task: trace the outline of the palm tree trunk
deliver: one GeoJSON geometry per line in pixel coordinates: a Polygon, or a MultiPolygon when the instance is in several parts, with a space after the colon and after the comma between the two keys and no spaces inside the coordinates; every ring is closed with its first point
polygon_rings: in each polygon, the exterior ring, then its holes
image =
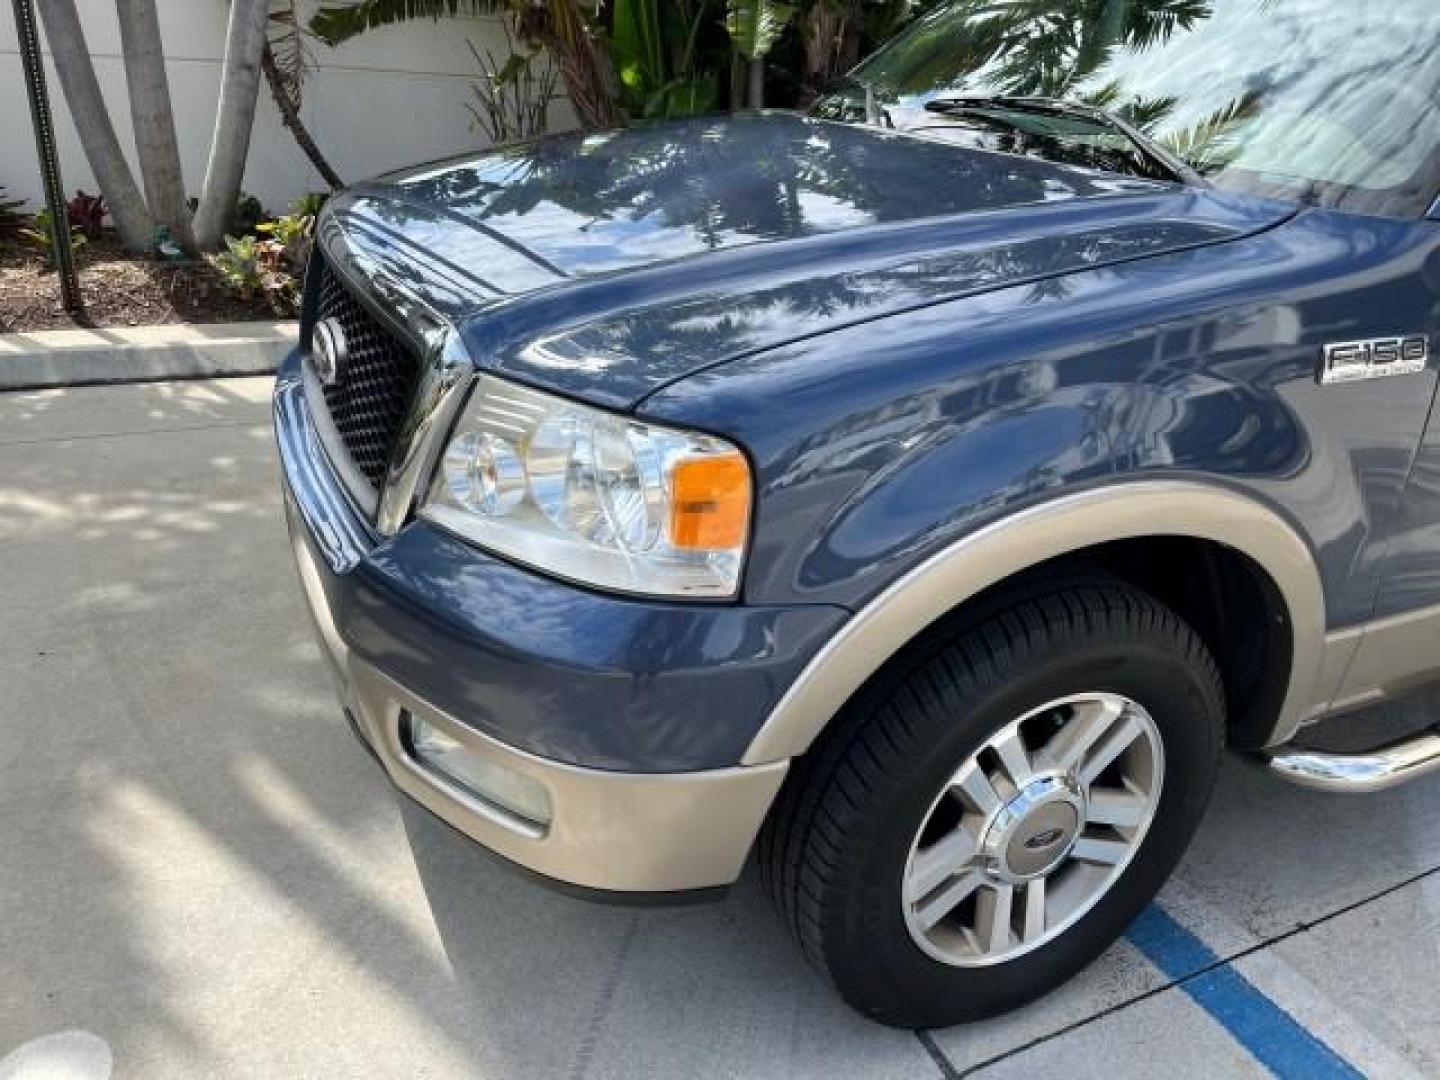
{"type": "Polygon", "coordinates": [[[272,47],[267,39],[262,54],[262,69],[272,96],[280,113],[282,121],[290,131],[299,147],[328,186],[333,190],[342,188],[343,182],[319,149],[300,115],[298,105],[287,89],[277,65],[272,47]]]}
{"type": "Polygon", "coordinates": [[[752,109],[764,109],[765,72],[765,60],[758,57],[747,61],[748,75],[747,106],[752,109]]]}
{"type": "Polygon", "coordinates": [[[39,6],[56,71],[90,168],[107,200],[109,212],[125,248],[133,252],[149,251],[153,241],[154,223],[119,144],[94,71],[74,0],[40,0],[39,6]]]}
{"type": "Polygon", "coordinates": [[[191,213],[186,202],[185,187],[176,134],[155,0],[116,0],[135,140],[148,206],[156,221],[167,228],[172,239],[187,251],[194,251],[191,213]]]}
{"type": "Polygon", "coordinates": [[[194,227],[196,244],[203,250],[217,249],[232,220],[241,188],[254,120],[261,74],[261,55],[265,45],[269,9],[267,0],[232,0],[215,130],[194,227]]]}
{"type": "Polygon", "coordinates": [[[834,47],[838,18],[833,8],[823,3],[815,3],[803,16],[799,24],[803,49],[804,65],[802,73],[802,105],[807,105],[817,97],[826,80],[834,47]]]}

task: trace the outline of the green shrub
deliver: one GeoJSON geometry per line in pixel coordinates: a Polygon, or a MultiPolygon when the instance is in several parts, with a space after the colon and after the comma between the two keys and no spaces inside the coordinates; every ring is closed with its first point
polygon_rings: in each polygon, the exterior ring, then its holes
{"type": "Polygon", "coordinates": [[[224,250],[210,258],[226,290],[243,299],[263,298],[277,314],[290,315],[298,311],[301,299],[303,273],[312,243],[315,216],[308,213],[295,213],[256,223],[253,235],[226,236],[224,250]]]}
{"type": "Polygon", "coordinates": [[[310,192],[294,201],[291,205],[291,215],[317,217],[329,197],[329,192],[310,192]]]}
{"type": "MultiPolygon", "coordinates": [[[[24,246],[42,255],[48,267],[53,265],[54,253],[54,221],[48,209],[42,209],[34,216],[29,225],[18,229],[17,234],[24,246]]],[[[70,231],[72,250],[78,250],[86,245],[87,238],[80,229],[72,225],[70,231]]]]}
{"type": "Polygon", "coordinates": [[[298,272],[302,270],[308,257],[315,219],[311,213],[293,213],[257,224],[256,231],[283,246],[283,260],[298,272]]]}
{"type": "Polygon", "coordinates": [[[209,258],[225,288],[233,295],[246,300],[263,298],[278,315],[290,315],[297,310],[300,297],[300,282],[280,262],[282,246],[278,241],[247,236],[225,236],[225,249],[209,258]]]}
{"type": "Polygon", "coordinates": [[[225,236],[224,241],[225,249],[210,258],[226,290],[244,299],[250,299],[263,290],[264,284],[258,241],[253,237],[225,236]]]}

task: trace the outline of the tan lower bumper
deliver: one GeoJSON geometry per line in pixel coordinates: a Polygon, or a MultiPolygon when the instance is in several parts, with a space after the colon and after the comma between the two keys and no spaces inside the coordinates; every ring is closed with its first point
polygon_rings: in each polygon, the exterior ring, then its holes
{"type": "Polygon", "coordinates": [[[581,768],[540,758],[502,743],[438,711],[350,651],[333,620],[323,583],[324,568],[307,540],[305,524],[291,506],[290,525],[297,564],[321,644],[338,680],[340,693],[365,738],[396,785],[435,814],[491,850],[529,870],[573,886],[622,893],[672,892],[728,885],[738,877],[761,824],[786,774],[788,762],[691,773],[633,774],[581,768]],[[528,828],[415,761],[401,737],[402,718],[406,712],[430,722],[494,764],[526,775],[545,786],[554,815],[547,829],[528,828]]]}

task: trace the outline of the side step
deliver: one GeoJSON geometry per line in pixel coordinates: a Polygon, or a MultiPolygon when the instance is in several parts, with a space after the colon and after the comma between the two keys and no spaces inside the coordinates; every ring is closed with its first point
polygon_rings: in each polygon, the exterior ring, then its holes
{"type": "Polygon", "coordinates": [[[1363,753],[1334,753],[1297,747],[1282,747],[1270,756],[1268,766],[1271,771],[1286,780],[1301,786],[1338,793],[1369,793],[1388,789],[1440,770],[1440,730],[1431,730],[1363,753]]]}

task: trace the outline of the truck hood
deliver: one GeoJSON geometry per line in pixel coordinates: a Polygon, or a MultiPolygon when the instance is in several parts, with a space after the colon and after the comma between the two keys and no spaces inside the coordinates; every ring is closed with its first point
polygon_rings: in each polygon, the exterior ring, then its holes
{"type": "Polygon", "coordinates": [[[353,189],[331,201],[322,231],[362,257],[352,261],[401,290],[457,325],[480,365],[605,404],[624,408],[689,373],[812,334],[962,295],[1036,281],[1101,265],[1234,239],[1269,227],[1295,213],[1292,206],[961,147],[936,139],[823,121],[786,113],[761,113],[656,125],[603,134],[557,136],[501,151],[408,170],[353,189]]]}

